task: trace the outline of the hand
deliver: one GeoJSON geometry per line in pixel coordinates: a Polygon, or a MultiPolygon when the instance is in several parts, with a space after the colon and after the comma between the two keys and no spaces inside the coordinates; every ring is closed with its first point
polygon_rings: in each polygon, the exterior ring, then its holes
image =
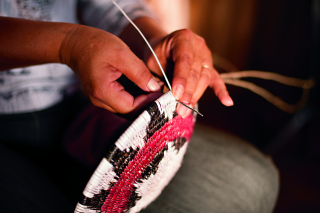
{"type": "MultiPolygon", "coordinates": [[[[192,32],[191,30],[187,29],[176,31],[161,39],[150,40],[154,50],[159,59],[160,62],[164,68],[167,66],[167,61],[171,59],[174,63],[174,67],[172,85],[173,94],[176,99],[193,108],[205,91],[208,86],[212,88],[219,99],[224,105],[229,106],[233,105],[233,102],[227,91],[226,86],[216,70],[214,68],[211,53],[206,44],[204,39],[192,32]]],[[[157,75],[162,76],[161,71],[154,57],[148,52],[146,57],[146,61],[148,68],[157,74],[157,75]]],[[[180,104],[179,103],[177,110],[178,113],[184,117],[188,116],[192,111],[180,104]]]]}
{"type": "Polygon", "coordinates": [[[149,101],[149,99],[153,99],[153,94],[142,95],[135,97],[128,93],[120,83],[115,81],[123,74],[137,85],[143,90],[147,92],[160,92],[160,85],[153,77],[149,70],[137,56],[133,54],[127,45],[117,37],[104,31],[94,28],[76,25],[66,36],[62,42],[60,50],[60,55],[61,61],[72,68],[80,80],[92,103],[97,106],[104,108],[112,112],[124,114],[134,111],[140,106],[149,101]]]}

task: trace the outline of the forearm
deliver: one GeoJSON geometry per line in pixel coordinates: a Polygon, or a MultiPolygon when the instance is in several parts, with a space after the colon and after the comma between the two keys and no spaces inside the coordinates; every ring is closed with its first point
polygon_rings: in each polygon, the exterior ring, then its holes
{"type": "MultiPolygon", "coordinates": [[[[139,58],[144,60],[146,62],[147,58],[150,54],[149,48],[147,46],[145,42],[139,33],[132,25],[133,24],[129,24],[123,31],[120,36],[120,37],[130,48],[139,58]]],[[[155,40],[163,39],[167,34],[159,25],[156,21],[150,18],[146,17],[142,18],[135,19],[134,22],[138,27],[144,35],[148,41],[152,44],[155,40]]]]}
{"type": "Polygon", "coordinates": [[[59,23],[35,21],[14,18],[0,17],[0,27],[1,31],[0,36],[0,71],[12,68],[34,65],[48,63],[61,63],[59,55],[59,50],[64,37],[77,25],[65,23],[59,23]]]}

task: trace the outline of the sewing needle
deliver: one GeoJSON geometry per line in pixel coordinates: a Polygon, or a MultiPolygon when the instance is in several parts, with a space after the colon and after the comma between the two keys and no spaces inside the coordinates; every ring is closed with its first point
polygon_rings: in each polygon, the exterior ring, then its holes
{"type": "Polygon", "coordinates": [[[190,109],[194,111],[198,114],[203,117],[203,114],[202,114],[198,111],[197,110],[192,108],[185,104],[177,100],[176,99],[177,102],[190,109]]]}

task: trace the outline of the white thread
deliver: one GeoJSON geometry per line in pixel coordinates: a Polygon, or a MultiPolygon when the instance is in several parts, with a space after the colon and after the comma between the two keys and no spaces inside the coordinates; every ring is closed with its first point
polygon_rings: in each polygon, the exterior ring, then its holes
{"type": "Polygon", "coordinates": [[[148,179],[141,180],[141,183],[136,183],[134,184],[136,188],[136,192],[141,198],[136,204],[136,205],[129,210],[129,213],[139,212],[140,210],[144,208],[150,203],[157,198],[165,186],[168,184],[180,167],[185,153],[188,145],[188,141],[183,145],[178,152],[173,145],[173,142],[168,142],[168,150],[164,152],[164,156],[160,162],[158,166],[157,172],[155,174],[151,174],[148,179]]]}
{"type": "Polygon", "coordinates": [[[83,192],[83,195],[89,198],[92,198],[94,195],[99,193],[99,191],[103,188],[102,183],[106,178],[107,180],[107,182],[113,181],[116,175],[113,171],[113,165],[108,162],[104,157],[91,177],[86,186],[83,192]]]}
{"type": "Polygon", "coordinates": [[[144,111],[131,125],[120,137],[116,142],[115,144],[121,151],[125,150],[129,152],[131,146],[134,150],[138,147],[141,149],[145,144],[144,138],[146,135],[146,129],[150,123],[151,117],[147,111],[144,111]]]}
{"type": "Polygon", "coordinates": [[[140,34],[146,43],[153,54],[161,70],[163,75],[170,90],[172,90],[171,86],[162,67],[158,59],[158,58],[153,50],[151,46],[140,30],[127,15],[117,3],[113,0],[111,0],[115,5],[123,14],[128,20],[136,29],[140,34]]]}

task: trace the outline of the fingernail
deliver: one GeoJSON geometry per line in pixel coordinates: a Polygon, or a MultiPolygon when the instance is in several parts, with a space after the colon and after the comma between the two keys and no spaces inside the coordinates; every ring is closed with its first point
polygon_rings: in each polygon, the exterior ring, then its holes
{"type": "Polygon", "coordinates": [[[187,111],[189,109],[181,104],[178,104],[177,111],[177,113],[183,117],[184,117],[184,116],[187,111]]]}
{"type": "Polygon", "coordinates": [[[160,81],[158,82],[161,88],[162,87],[165,85],[164,82],[160,81]]]}
{"type": "MultiPolygon", "coordinates": [[[[187,108],[186,112],[183,116],[183,118],[185,118],[189,116],[192,112],[192,110],[188,108],[187,108]]],[[[191,104],[190,106],[189,104],[188,106],[192,108],[191,104]]]]}
{"type": "Polygon", "coordinates": [[[182,96],[184,91],[184,87],[180,85],[176,86],[173,90],[173,96],[177,99],[175,100],[179,100],[182,96]]]}
{"type": "Polygon", "coordinates": [[[234,104],[234,103],[230,96],[225,96],[223,99],[223,104],[227,106],[233,106],[234,104]]]}
{"type": "Polygon", "coordinates": [[[147,85],[147,86],[150,91],[157,91],[161,89],[161,88],[158,82],[152,77],[149,81],[147,85]]]}

